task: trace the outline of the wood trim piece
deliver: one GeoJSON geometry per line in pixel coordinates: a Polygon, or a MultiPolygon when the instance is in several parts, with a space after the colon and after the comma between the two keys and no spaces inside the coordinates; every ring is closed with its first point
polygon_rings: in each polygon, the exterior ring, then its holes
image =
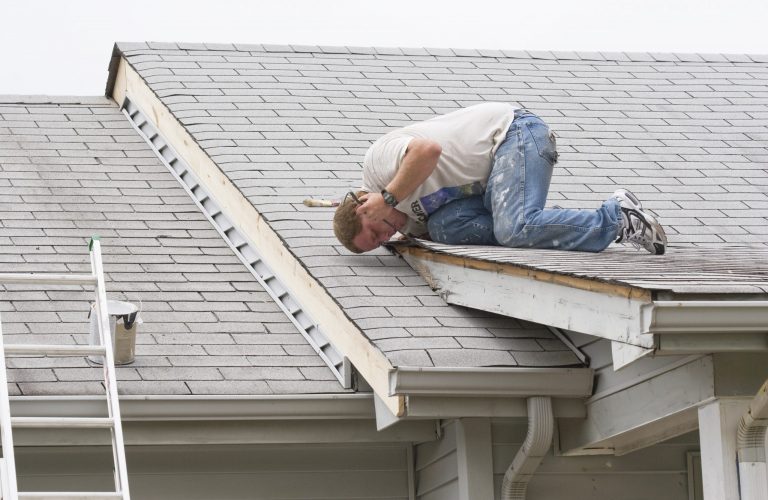
{"type": "Polygon", "coordinates": [[[641,320],[642,308],[652,303],[648,291],[637,294],[627,288],[626,293],[603,293],[600,288],[580,287],[564,285],[560,276],[548,275],[553,279],[536,279],[537,271],[511,272],[507,274],[508,267],[491,262],[471,261],[453,256],[416,251],[404,254],[404,259],[449,303],[469,307],[520,319],[601,337],[646,348],[655,348],[653,335],[643,335],[641,320]]]}
{"type": "Polygon", "coordinates": [[[530,269],[510,264],[486,261],[439,253],[426,249],[418,247],[398,246],[396,250],[402,254],[429,261],[447,264],[464,268],[494,272],[498,274],[522,277],[542,282],[555,284],[567,287],[648,302],[652,300],[652,291],[625,285],[609,283],[539,270],[530,269]]]}
{"type": "Polygon", "coordinates": [[[392,413],[399,417],[405,413],[404,396],[388,396],[388,373],[393,367],[382,352],[369,341],[356,325],[348,318],[330,295],[309,273],[284,244],[255,208],[219,168],[125,59],[121,58],[116,73],[112,97],[120,107],[127,96],[141,109],[167,141],[182,158],[222,209],[241,232],[256,244],[264,260],[284,284],[293,284],[291,294],[299,299],[302,306],[314,319],[337,348],[347,356],[392,413]]]}
{"type": "MultiPolygon", "coordinates": [[[[349,420],[333,419],[329,420],[235,420],[213,421],[130,421],[125,423],[125,441],[128,446],[153,445],[258,444],[355,443],[400,442],[417,442],[432,441],[436,439],[435,424],[429,420],[407,421],[383,430],[377,429],[374,420],[349,420]]],[[[110,443],[109,433],[101,429],[86,429],[64,433],[59,429],[20,429],[14,432],[14,439],[19,446],[75,446],[106,445],[110,443]]]]}

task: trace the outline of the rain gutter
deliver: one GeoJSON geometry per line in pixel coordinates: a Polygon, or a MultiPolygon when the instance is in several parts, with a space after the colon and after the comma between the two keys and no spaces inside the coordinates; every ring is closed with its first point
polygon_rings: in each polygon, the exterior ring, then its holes
{"type": "Polygon", "coordinates": [[[523,367],[463,368],[401,367],[389,371],[389,395],[452,396],[524,397],[531,396],[545,396],[583,398],[591,396],[595,371],[588,368],[527,368],[523,367]]]}
{"type": "Polygon", "coordinates": [[[643,332],[657,334],[694,333],[753,332],[768,332],[768,301],[758,300],[725,300],[721,301],[656,301],[644,307],[642,312],[643,332]]]}

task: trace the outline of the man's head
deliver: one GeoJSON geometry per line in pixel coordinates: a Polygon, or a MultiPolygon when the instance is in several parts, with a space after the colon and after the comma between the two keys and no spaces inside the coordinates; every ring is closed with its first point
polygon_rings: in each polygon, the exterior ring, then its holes
{"type": "Polygon", "coordinates": [[[374,249],[390,239],[396,232],[395,226],[383,221],[375,221],[364,215],[357,214],[356,209],[360,204],[359,199],[368,193],[364,191],[356,191],[355,196],[347,195],[337,208],[334,216],[333,225],[334,232],[338,240],[349,250],[355,253],[363,253],[374,249]]]}

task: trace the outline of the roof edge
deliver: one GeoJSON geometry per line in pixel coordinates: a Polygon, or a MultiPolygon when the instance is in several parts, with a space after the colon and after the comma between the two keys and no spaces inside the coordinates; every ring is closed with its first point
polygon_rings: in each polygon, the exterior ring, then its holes
{"type": "Polygon", "coordinates": [[[117,73],[122,55],[122,52],[117,42],[113,46],[108,67],[108,74],[105,91],[105,96],[109,98],[112,96],[117,77],[117,73]]]}
{"type": "Polygon", "coordinates": [[[105,96],[82,96],[30,94],[32,95],[7,94],[5,95],[0,95],[0,104],[35,106],[52,105],[67,105],[104,106],[114,106],[113,102],[105,96]]]}
{"type": "Polygon", "coordinates": [[[287,44],[198,43],[170,42],[116,42],[113,54],[134,51],[163,50],[216,51],[257,52],[277,52],[337,54],[354,54],[396,56],[488,57],[545,60],[601,61],[614,62],[675,62],[698,63],[768,63],[768,54],[700,53],[651,52],[595,51],[525,50],[458,48],[361,46],[326,46],[287,44]]]}
{"type": "MultiPolygon", "coordinates": [[[[121,414],[124,421],[223,420],[300,420],[375,419],[372,393],[359,394],[276,395],[248,396],[146,395],[120,395],[121,414]]],[[[103,396],[12,396],[10,400],[14,415],[33,416],[102,416],[104,411],[103,396]]]]}

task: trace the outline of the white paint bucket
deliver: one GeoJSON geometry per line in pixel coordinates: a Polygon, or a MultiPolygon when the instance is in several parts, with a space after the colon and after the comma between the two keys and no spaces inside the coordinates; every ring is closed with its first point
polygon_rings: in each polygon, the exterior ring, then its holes
{"type": "MultiPolygon", "coordinates": [[[[115,365],[123,365],[132,363],[135,359],[135,343],[138,324],[142,322],[139,316],[140,310],[132,303],[120,301],[108,300],[107,306],[111,338],[113,349],[115,365]]],[[[97,316],[95,312],[95,304],[91,304],[90,319],[90,345],[101,345],[99,337],[97,316]]],[[[89,356],[89,360],[97,364],[103,364],[102,356],[89,356]]]]}

